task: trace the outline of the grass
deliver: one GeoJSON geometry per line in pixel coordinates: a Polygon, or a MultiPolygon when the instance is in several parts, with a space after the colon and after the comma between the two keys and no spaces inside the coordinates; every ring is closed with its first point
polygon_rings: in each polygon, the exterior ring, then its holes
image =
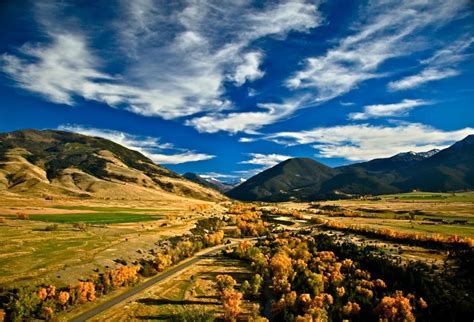
{"type": "Polygon", "coordinates": [[[142,209],[138,208],[120,207],[101,207],[79,206],[55,206],[51,207],[56,209],[73,210],[95,211],[97,212],[152,212],[156,210],[154,209],[142,209]]]}
{"type": "Polygon", "coordinates": [[[133,213],[120,213],[107,212],[103,213],[77,213],[55,214],[37,214],[29,216],[30,220],[59,223],[73,223],[102,224],[108,224],[127,223],[149,221],[154,221],[164,218],[160,215],[141,214],[133,213]]]}
{"type": "Polygon", "coordinates": [[[451,202],[455,201],[460,202],[474,202],[474,191],[469,192],[449,193],[427,192],[413,192],[397,194],[385,195],[379,197],[385,199],[413,200],[418,200],[423,201],[421,200],[434,201],[442,201],[451,202]]]}
{"type": "MultiPolygon", "coordinates": [[[[80,261],[85,261],[90,260],[94,250],[106,247],[114,240],[115,236],[109,232],[110,236],[105,236],[107,232],[103,232],[104,236],[98,236],[94,233],[90,231],[73,231],[61,230],[53,232],[46,232],[34,230],[19,226],[13,227],[5,227],[0,227],[0,234],[4,243],[0,251],[0,283],[11,281],[14,277],[16,280],[14,286],[20,280],[30,278],[48,271],[56,271],[64,265],[73,265],[80,261]]],[[[29,225],[34,224],[31,221],[29,225]]]]}
{"type": "Polygon", "coordinates": [[[397,224],[390,224],[384,223],[381,228],[391,228],[402,231],[413,232],[418,232],[430,234],[455,235],[470,237],[474,237],[474,228],[470,225],[461,226],[459,225],[446,225],[442,224],[436,225],[425,225],[414,222],[411,224],[407,222],[397,224]]]}
{"type": "MultiPolygon", "coordinates": [[[[414,216],[414,221],[426,221],[429,219],[440,219],[445,220],[449,222],[452,222],[456,220],[466,220],[470,224],[474,224],[474,216],[464,216],[447,214],[437,213],[436,214],[432,213],[424,213],[422,214],[418,214],[414,216]]],[[[396,219],[407,220],[401,217],[409,216],[409,212],[400,214],[393,212],[386,212],[382,213],[362,213],[360,217],[364,218],[375,219],[396,219]]],[[[333,217],[338,217],[337,215],[333,217]]],[[[345,217],[350,217],[349,215],[345,217]]]]}

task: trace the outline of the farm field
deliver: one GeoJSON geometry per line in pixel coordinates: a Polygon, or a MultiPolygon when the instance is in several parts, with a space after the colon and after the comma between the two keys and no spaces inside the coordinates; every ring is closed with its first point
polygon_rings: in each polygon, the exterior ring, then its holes
{"type": "Polygon", "coordinates": [[[297,209],[310,216],[327,220],[333,220],[348,225],[357,225],[374,228],[387,228],[405,232],[425,234],[457,235],[468,237],[474,237],[474,192],[448,194],[434,193],[412,193],[382,196],[378,198],[364,199],[355,199],[314,203],[281,203],[277,206],[286,209],[297,209]]]}
{"type": "Polygon", "coordinates": [[[195,221],[204,214],[189,210],[196,202],[159,205],[152,207],[139,208],[132,202],[129,207],[112,204],[99,200],[91,200],[92,206],[84,205],[83,201],[67,201],[63,204],[36,199],[20,200],[16,199],[4,200],[0,202],[0,242],[2,246],[0,250],[0,285],[4,287],[53,282],[66,284],[92,272],[96,269],[118,266],[114,260],[120,259],[132,261],[153,248],[156,241],[166,237],[189,232],[195,221]],[[28,219],[24,220],[18,219],[18,214],[26,214],[28,219]]]}
{"type": "MultiPolygon", "coordinates": [[[[233,202],[197,204],[175,204],[131,203],[126,205],[98,200],[58,203],[32,199],[24,207],[19,200],[9,204],[1,204],[0,239],[4,246],[0,251],[0,284],[4,288],[54,285],[62,290],[80,280],[93,281],[96,285],[97,300],[91,300],[58,313],[55,318],[61,321],[69,320],[81,312],[87,312],[121,294],[126,294],[131,286],[141,283],[154,274],[164,272],[184,258],[192,258],[195,251],[188,248],[194,245],[200,249],[207,246],[223,244],[230,239],[238,242],[239,238],[260,237],[254,255],[249,255],[245,242],[203,260],[97,315],[91,320],[98,321],[168,320],[174,317],[202,317],[212,319],[233,314],[243,321],[251,317],[274,316],[281,318],[290,312],[304,316],[307,312],[288,306],[287,288],[280,289],[271,278],[279,270],[271,260],[278,252],[283,252],[291,258],[308,257],[292,250],[299,243],[316,246],[315,258],[332,251],[340,262],[344,256],[372,267],[372,261],[382,260],[388,272],[414,268],[410,273],[425,279],[438,278],[449,281],[459,266],[458,249],[464,252],[474,236],[472,193],[446,196],[423,193],[424,199],[414,194],[386,196],[380,198],[301,203],[239,203],[233,202]],[[133,281],[108,292],[101,290],[100,277],[106,272],[115,272],[128,267],[140,267],[140,278],[133,272],[133,281]],[[259,291],[251,295],[245,283],[252,285],[254,275],[267,276],[266,282],[258,284],[259,291]],[[228,289],[216,290],[217,276],[229,276],[235,283],[228,289]],[[231,308],[225,306],[227,292],[236,298],[231,308]],[[396,237],[386,237],[386,231],[396,232],[396,237]],[[145,272],[153,266],[152,273],[145,272]],[[367,263],[362,254],[370,259],[367,263]],[[421,236],[419,241],[412,236],[421,236]],[[280,308],[274,312],[275,304],[280,308]],[[269,247],[278,247],[271,251],[269,247]]],[[[349,293],[332,308],[327,303],[317,309],[334,317],[347,317],[343,301],[361,304],[361,316],[372,318],[378,299],[373,297],[365,305],[361,294],[349,293]]],[[[391,296],[399,286],[390,274],[386,276],[390,290],[372,290],[378,296],[391,296]]],[[[428,314],[410,302],[416,317],[428,314]]],[[[446,294],[422,293],[432,301],[446,294]]],[[[334,286],[319,286],[334,298],[334,286]]],[[[417,292],[417,285],[407,285],[404,292],[417,292]]],[[[298,267],[294,267],[295,275],[285,275],[289,281],[299,275],[298,267]]],[[[386,273],[375,269],[374,274],[383,280],[386,273]]],[[[310,297],[316,300],[318,292],[310,291],[310,297]]],[[[295,291],[310,290],[299,284],[295,291]]],[[[348,275],[347,285],[352,285],[348,275]]]]}

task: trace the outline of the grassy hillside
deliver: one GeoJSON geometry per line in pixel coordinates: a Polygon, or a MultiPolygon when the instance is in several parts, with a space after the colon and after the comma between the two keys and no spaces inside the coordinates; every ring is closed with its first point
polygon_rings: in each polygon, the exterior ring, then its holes
{"type": "Polygon", "coordinates": [[[13,193],[42,195],[46,197],[56,196],[91,197],[115,199],[159,199],[168,198],[172,195],[209,200],[215,200],[224,198],[218,192],[189,181],[170,170],[154,163],[144,155],[106,139],[68,132],[48,130],[43,131],[31,130],[25,130],[0,134],[0,189],[13,193]]]}
{"type": "Polygon", "coordinates": [[[313,160],[308,158],[293,158],[285,161],[253,177],[230,191],[228,195],[234,198],[244,200],[257,200],[276,201],[287,200],[294,196],[305,198],[310,196],[315,192],[319,190],[323,182],[335,175],[337,171],[313,160]]]}
{"type": "Polygon", "coordinates": [[[313,160],[305,158],[296,158],[285,161],[249,179],[244,183],[227,193],[231,197],[242,200],[250,201],[257,200],[265,201],[314,200],[350,198],[356,196],[390,194],[415,190],[438,191],[438,192],[468,190],[474,189],[474,135],[472,135],[442,151],[429,151],[425,153],[401,153],[389,158],[374,160],[333,169],[313,160]]]}

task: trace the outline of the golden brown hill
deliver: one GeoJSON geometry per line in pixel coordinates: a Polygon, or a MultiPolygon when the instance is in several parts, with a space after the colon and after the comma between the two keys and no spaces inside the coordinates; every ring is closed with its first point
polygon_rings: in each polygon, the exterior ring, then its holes
{"type": "Polygon", "coordinates": [[[105,139],[68,132],[49,130],[42,131],[34,130],[24,130],[0,134],[0,192],[48,198],[71,197],[135,200],[153,200],[174,199],[182,197],[213,201],[225,199],[219,192],[190,181],[162,166],[156,164],[142,154],[105,139]]]}

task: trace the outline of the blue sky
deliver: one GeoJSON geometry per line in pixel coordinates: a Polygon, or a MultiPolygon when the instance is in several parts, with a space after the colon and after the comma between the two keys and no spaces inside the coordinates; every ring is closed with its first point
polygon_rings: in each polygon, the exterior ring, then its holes
{"type": "Polygon", "coordinates": [[[367,1],[184,1],[20,1],[9,0],[0,2],[0,132],[26,128],[59,129],[105,137],[142,152],[153,160],[181,173],[190,171],[224,180],[247,177],[290,157],[310,157],[331,166],[390,156],[402,151],[422,151],[446,147],[474,132],[474,58],[474,4],[468,0],[444,1],[399,0],[367,1]]]}

